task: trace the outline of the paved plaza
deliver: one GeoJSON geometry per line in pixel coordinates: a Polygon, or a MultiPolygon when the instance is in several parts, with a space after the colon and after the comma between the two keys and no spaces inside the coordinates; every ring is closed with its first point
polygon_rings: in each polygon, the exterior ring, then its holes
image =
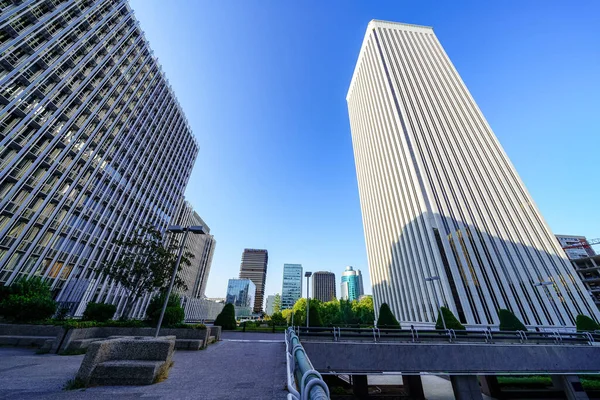
{"type": "Polygon", "coordinates": [[[84,356],[37,355],[33,349],[10,348],[0,348],[0,399],[127,399],[250,399],[254,400],[275,399],[286,399],[287,392],[285,388],[285,347],[283,334],[271,334],[224,332],[222,341],[209,346],[205,351],[175,351],[174,364],[166,381],[148,386],[98,387],[67,391],[63,390],[64,384],[75,376],[84,356]]]}

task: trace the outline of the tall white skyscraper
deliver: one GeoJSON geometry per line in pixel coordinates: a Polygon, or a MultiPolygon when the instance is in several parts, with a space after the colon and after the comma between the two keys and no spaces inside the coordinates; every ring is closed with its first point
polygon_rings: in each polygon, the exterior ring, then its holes
{"type": "Polygon", "coordinates": [[[600,320],[598,312],[488,124],[430,27],[379,21],[369,22],[347,97],[369,265],[376,308],[386,301],[400,321],[432,325],[437,315],[436,305],[439,300],[448,306],[463,323],[475,325],[498,325],[497,309],[510,308],[526,325],[573,326],[576,315],[584,314],[600,320]],[[425,281],[438,275],[441,280],[425,281]]]}

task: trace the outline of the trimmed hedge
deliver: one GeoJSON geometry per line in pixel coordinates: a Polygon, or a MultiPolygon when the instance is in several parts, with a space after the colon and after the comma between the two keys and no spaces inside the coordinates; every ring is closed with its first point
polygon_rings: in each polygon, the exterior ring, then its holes
{"type": "Polygon", "coordinates": [[[462,330],[467,330],[454,315],[451,310],[446,307],[440,307],[442,314],[438,313],[438,317],[435,328],[438,329],[443,329],[444,327],[441,317],[443,314],[445,324],[447,329],[462,330]]]}
{"type": "Polygon", "coordinates": [[[587,331],[592,332],[598,330],[600,330],[600,325],[590,317],[581,314],[576,317],[576,328],[578,332],[585,332],[587,331]]]}
{"type": "Polygon", "coordinates": [[[214,324],[216,326],[220,326],[224,330],[235,330],[237,327],[237,323],[235,317],[235,309],[232,303],[227,303],[224,307],[220,314],[216,317],[214,324]]]}
{"type": "Polygon", "coordinates": [[[379,317],[377,321],[377,328],[394,328],[401,329],[401,326],[393,314],[388,304],[383,302],[380,307],[379,313],[379,317]]]}
{"type": "Polygon", "coordinates": [[[516,331],[520,330],[523,331],[527,331],[526,327],[510,310],[504,309],[498,309],[498,315],[500,322],[499,329],[502,331],[516,331]]]}
{"type": "Polygon", "coordinates": [[[105,322],[112,319],[116,311],[116,306],[112,304],[97,303],[91,302],[87,304],[87,305],[85,310],[83,314],[82,320],[87,321],[92,321],[105,322]]]}

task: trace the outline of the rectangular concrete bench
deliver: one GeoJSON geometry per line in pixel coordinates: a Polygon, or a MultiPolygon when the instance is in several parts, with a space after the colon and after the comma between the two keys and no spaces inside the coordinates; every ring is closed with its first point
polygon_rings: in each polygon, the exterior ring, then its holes
{"type": "Polygon", "coordinates": [[[53,344],[56,338],[51,336],[24,336],[4,335],[0,335],[0,345],[4,346],[27,347],[33,347],[44,348],[48,346],[49,343],[52,348],[51,344],[53,344]],[[47,342],[50,341],[51,343],[47,342]]]}

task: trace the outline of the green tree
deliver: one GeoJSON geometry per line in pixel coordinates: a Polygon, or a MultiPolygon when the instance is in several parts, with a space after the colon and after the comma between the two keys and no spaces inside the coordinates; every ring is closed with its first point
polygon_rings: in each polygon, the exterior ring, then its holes
{"type": "Polygon", "coordinates": [[[227,303],[224,307],[220,314],[216,317],[214,324],[216,326],[221,326],[223,330],[235,330],[237,326],[235,315],[235,309],[232,303],[227,303]]]}
{"type": "Polygon", "coordinates": [[[354,311],[352,306],[352,302],[348,300],[339,300],[340,314],[340,325],[351,325],[358,324],[359,321],[354,311]]]}
{"type": "Polygon", "coordinates": [[[309,326],[312,327],[319,327],[323,326],[323,324],[320,313],[321,303],[320,305],[321,302],[317,300],[311,299],[310,303],[309,312],[309,326]]]}
{"type": "MultiPolygon", "coordinates": [[[[112,242],[121,248],[121,254],[113,260],[103,264],[98,271],[112,279],[128,291],[128,295],[123,316],[128,317],[134,302],[144,294],[158,290],[165,289],[169,284],[176,263],[179,246],[179,242],[175,240],[164,241],[162,233],[151,225],[146,225],[130,237],[117,239],[112,242]]],[[[179,271],[191,265],[191,260],[194,256],[191,252],[183,251],[179,271]]],[[[175,280],[174,287],[185,290],[187,289],[183,279],[178,275],[175,280]]]]}
{"type": "Polygon", "coordinates": [[[270,320],[271,325],[277,326],[281,326],[286,324],[286,317],[285,319],[281,312],[277,312],[272,314],[270,320]]]}
{"type": "Polygon", "coordinates": [[[306,299],[304,298],[300,298],[300,299],[296,301],[296,302],[292,308],[293,316],[293,322],[295,326],[305,325],[306,317],[306,299]]]}
{"type": "Polygon", "coordinates": [[[377,321],[377,328],[392,328],[399,329],[401,328],[400,324],[392,312],[388,304],[383,302],[380,307],[379,313],[379,317],[377,321]]]}
{"type": "Polygon", "coordinates": [[[273,313],[279,313],[281,310],[281,296],[278,292],[275,296],[273,304],[273,313]]]}
{"type": "MultiPolygon", "coordinates": [[[[462,330],[467,330],[459,321],[454,315],[451,310],[445,307],[440,307],[444,317],[444,321],[447,329],[462,330]]],[[[441,313],[440,315],[438,311],[438,317],[435,328],[438,329],[443,329],[443,323],[441,317],[441,313]]]]}
{"type": "Polygon", "coordinates": [[[363,296],[360,300],[354,301],[352,305],[354,313],[358,321],[362,325],[370,325],[370,326],[374,324],[374,307],[373,300],[372,296],[363,296]]]}
{"type": "Polygon", "coordinates": [[[292,324],[291,317],[293,312],[292,309],[285,309],[281,311],[282,318],[283,317],[288,325],[288,326],[292,324]]]}
{"type": "Polygon", "coordinates": [[[327,302],[322,303],[321,306],[320,313],[323,324],[323,326],[336,326],[340,324],[340,304],[339,300],[335,299],[334,300],[327,302]]]}
{"type": "Polygon", "coordinates": [[[590,317],[581,314],[576,317],[576,327],[578,332],[586,332],[584,331],[592,332],[598,330],[600,330],[600,325],[590,317]]]}

